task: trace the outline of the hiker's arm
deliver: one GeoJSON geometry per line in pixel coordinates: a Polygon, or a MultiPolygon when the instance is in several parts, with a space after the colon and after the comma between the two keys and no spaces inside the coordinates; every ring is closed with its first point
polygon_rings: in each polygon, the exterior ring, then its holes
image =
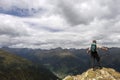
{"type": "Polygon", "coordinates": [[[108,48],[103,46],[97,45],[97,48],[100,49],[107,51],[108,49],[108,48]]]}
{"type": "Polygon", "coordinates": [[[102,46],[98,45],[97,46],[98,49],[102,49],[102,46]]]}
{"type": "Polygon", "coordinates": [[[109,49],[106,47],[104,47],[100,48],[106,51],[109,49]]]}
{"type": "Polygon", "coordinates": [[[98,49],[101,49],[107,51],[109,49],[107,47],[101,46],[97,46],[98,49]]]}
{"type": "Polygon", "coordinates": [[[87,48],[87,53],[90,53],[90,48],[87,48]]]}

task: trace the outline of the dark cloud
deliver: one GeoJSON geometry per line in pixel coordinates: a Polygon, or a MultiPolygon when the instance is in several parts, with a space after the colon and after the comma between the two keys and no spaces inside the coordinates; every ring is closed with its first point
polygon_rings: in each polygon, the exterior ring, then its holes
{"type": "Polygon", "coordinates": [[[98,19],[102,20],[103,19],[108,19],[106,20],[113,19],[114,19],[119,16],[120,12],[120,4],[119,6],[120,1],[118,0],[115,1],[111,0],[106,0],[102,1],[104,0],[98,1],[100,0],[96,1],[96,0],[91,1],[87,0],[83,1],[82,0],[78,1],[74,0],[75,1],[61,0],[59,1],[58,2],[56,11],[58,11],[68,22],[70,24],[73,26],[79,25],[81,24],[85,24],[86,26],[86,24],[90,25],[88,24],[94,21],[92,20],[98,19]]]}
{"type": "Polygon", "coordinates": [[[82,15],[84,14],[79,13],[79,9],[74,8],[74,4],[72,4],[66,1],[62,1],[62,0],[58,3],[58,8],[61,12],[61,13],[72,26],[82,24],[89,24],[90,21],[94,19],[92,18],[84,18],[86,17],[82,15]]]}
{"type": "Polygon", "coordinates": [[[120,7],[119,3],[120,5],[120,1],[118,0],[113,1],[115,0],[106,0],[104,1],[99,1],[101,5],[102,6],[106,8],[108,8],[108,10],[106,10],[104,14],[100,16],[102,17],[101,18],[110,20],[108,19],[114,19],[119,16],[120,12],[120,8],[119,10],[120,7]]]}

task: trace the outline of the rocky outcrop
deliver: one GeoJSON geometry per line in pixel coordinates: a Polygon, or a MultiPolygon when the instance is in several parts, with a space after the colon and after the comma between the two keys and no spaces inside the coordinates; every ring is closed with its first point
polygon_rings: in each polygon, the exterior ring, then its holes
{"type": "Polygon", "coordinates": [[[120,80],[120,73],[111,68],[103,68],[101,69],[95,69],[97,70],[90,69],[80,75],[72,76],[70,76],[70,75],[64,78],[63,80],[120,80]]]}

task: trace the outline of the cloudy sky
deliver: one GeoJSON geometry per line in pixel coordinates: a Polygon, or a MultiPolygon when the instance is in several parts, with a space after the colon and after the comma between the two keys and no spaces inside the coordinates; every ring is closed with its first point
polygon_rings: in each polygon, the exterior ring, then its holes
{"type": "Polygon", "coordinates": [[[88,47],[91,42],[91,40],[95,39],[98,40],[98,43],[109,47],[120,47],[120,0],[0,0],[0,47],[5,46],[21,48],[38,48],[49,49],[58,47],[67,48],[83,48],[88,47]]]}

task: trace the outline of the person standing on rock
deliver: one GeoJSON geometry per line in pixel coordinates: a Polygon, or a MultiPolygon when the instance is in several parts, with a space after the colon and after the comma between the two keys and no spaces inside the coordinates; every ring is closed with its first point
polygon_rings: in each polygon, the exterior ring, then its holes
{"type": "Polygon", "coordinates": [[[91,45],[90,48],[87,49],[87,53],[90,53],[92,61],[91,59],[91,61],[93,70],[95,67],[95,59],[97,61],[99,68],[102,68],[100,61],[100,56],[98,54],[97,49],[102,49],[106,51],[107,49],[108,51],[108,48],[99,46],[97,45],[97,41],[95,40],[93,40],[91,45]]]}

